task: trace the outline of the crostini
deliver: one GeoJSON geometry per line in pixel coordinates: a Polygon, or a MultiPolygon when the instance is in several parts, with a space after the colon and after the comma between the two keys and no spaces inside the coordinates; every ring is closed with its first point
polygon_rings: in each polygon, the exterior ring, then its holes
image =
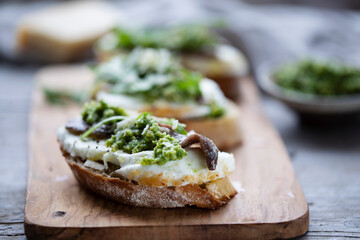
{"type": "Polygon", "coordinates": [[[197,133],[185,131],[183,124],[174,119],[157,118],[148,113],[130,114],[123,109],[108,105],[104,101],[87,103],[80,117],[70,120],[58,130],[58,140],[62,152],[75,177],[83,186],[104,197],[125,204],[138,207],[161,208],[170,208],[190,206],[213,209],[222,206],[234,196],[236,192],[228,177],[235,167],[234,155],[224,152],[220,152],[211,140],[197,133]]]}
{"type": "Polygon", "coordinates": [[[182,65],[192,70],[201,72],[205,76],[214,80],[219,84],[222,90],[229,99],[237,99],[239,94],[239,77],[247,74],[248,68],[247,60],[239,50],[228,44],[221,38],[204,25],[180,25],[178,26],[150,28],[131,30],[120,27],[115,28],[111,32],[100,39],[95,48],[95,52],[99,60],[103,61],[108,59],[116,54],[127,54],[133,49],[137,47],[166,48],[170,50],[178,55],[182,65]]]}
{"type": "Polygon", "coordinates": [[[189,128],[212,139],[220,149],[226,149],[235,146],[241,142],[241,133],[239,123],[240,113],[238,107],[232,102],[226,98],[217,84],[213,81],[204,77],[200,74],[184,69],[169,51],[165,49],[136,48],[128,55],[115,56],[106,62],[104,62],[93,68],[96,78],[94,88],[94,94],[98,100],[102,100],[110,104],[141,112],[150,112],[159,117],[173,117],[187,124],[189,128]]]}

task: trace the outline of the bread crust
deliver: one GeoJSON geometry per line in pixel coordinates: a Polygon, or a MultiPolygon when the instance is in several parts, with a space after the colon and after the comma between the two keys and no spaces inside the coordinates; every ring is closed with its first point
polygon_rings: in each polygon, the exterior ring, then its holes
{"type": "Polygon", "coordinates": [[[215,209],[223,205],[227,202],[237,193],[227,177],[207,183],[202,186],[190,184],[178,187],[154,187],[141,185],[115,177],[111,177],[84,166],[82,161],[78,161],[61,147],[61,150],[76,179],[85,187],[94,192],[106,198],[120,203],[137,207],[160,208],[172,208],[190,206],[195,206],[201,208],[215,209]]]}

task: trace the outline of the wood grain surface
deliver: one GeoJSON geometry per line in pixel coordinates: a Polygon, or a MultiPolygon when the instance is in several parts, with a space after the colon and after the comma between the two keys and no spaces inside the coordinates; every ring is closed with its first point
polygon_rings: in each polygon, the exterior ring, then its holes
{"type": "Polygon", "coordinates": [[[30,120],[29,145],[30,143],[28,182],[25,210],[25,232],[30,239],[73,239],[94,239],[98,238],[111,239],[115,236],[120,236],[124,239],[146,238],[159,239],[188,239],[195,236],[199,239],[213,239],[224,238],[233,239],[241,237],[245,239],[262,238],[270,239],[295,237],[307,231],[309,222],[308,205],[295,175],[283,144],[279,136],[263,115],[258,100],[256,89],[250,79],[244,79],[241,83],[243,98],[241,106],[243,115],[241,120],[244,137],[244,146],[233,149],[236,159],[236,169],[231,178],[239,193],[229,204],[217,210],[206,210],[193,208],[167,209],[154,209],[134,208],[114,203],[97,196],[82,188],[73,177],[60,152],[56,140],[56,130],[69,118],[78,115],[79,106],[63,107],[49,106],[44,100],[40,90],[43,84],[82,87],[90,80],[91,76],[83,66],[69,66],[45,68],[37,74],[38,81],[35,87],[30,120]]]}

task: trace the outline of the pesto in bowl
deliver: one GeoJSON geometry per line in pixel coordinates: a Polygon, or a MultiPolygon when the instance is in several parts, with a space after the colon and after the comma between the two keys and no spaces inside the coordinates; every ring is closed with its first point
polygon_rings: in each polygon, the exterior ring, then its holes
{"type": "Polygon", "coordinates": [[[360,93],[360,68],[352,67],[340,63],[332,62],[324,62],[307,59],[305,60],[300,60],[296,62],[284,65],[280,67],[274,72],[273,77],[274,82],[283,88],[290,90],[302,92],[307,94],[311,94],[325,96],[335,96],[360,93]]]}
{"type": "Polygon", "coordinates": [[[324,61],[309,59],[274,59],[262,63],[256,69],[256,75],[258,83],[261,89],[269,95],[281,101],[294,110],[302,115],[304,114],[316,116],[323,115],[323,116],[351,114],[360,112],[360,69],[331,61],[324,61]]]}

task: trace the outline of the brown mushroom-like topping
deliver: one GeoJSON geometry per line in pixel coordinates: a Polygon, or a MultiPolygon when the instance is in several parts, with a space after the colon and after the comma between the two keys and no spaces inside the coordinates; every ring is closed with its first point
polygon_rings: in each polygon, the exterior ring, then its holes
{"type": "Polygon", "coordinates": [[[218,157],[218,150],[215,144],[208,138],[202,135],[195,133],[190,135],[182,141],[181,142],[180,144],[182,148],[190,147],[192,145],[196,143],[200,143],[200,148],[201,148],[206,160],[207,166],[209,170],[215,170],[216,168],[218,157]]]}
{"type": "MultiPolygon", "coordinates": [[[[81,119],[71,119],[66,123],[65,128],[71,133],[75,135],[80,135],[88,130],[91,126],[81,119]]],[[[114,130],[111,126],[106,125],[102,125],[91,133],[90,137],[97,139],[105,139],[109,138],[113,134],[114,130]]]]}
{"type": "Polygon", "coordinates": [[[189,147],[194,144],[200,143],[200,148],[201,148],[206,160],[207,166],[209,170],[215,170],[216,168],[218,157],[218,149],[212,140],[200,134],[196,133],[185,136],[174,131],[170,125],[161,123],[158,123],[160,128],[159,130],[167,133],[176,139],[180,141],[181,148],[185,148],[189,147]]]}

